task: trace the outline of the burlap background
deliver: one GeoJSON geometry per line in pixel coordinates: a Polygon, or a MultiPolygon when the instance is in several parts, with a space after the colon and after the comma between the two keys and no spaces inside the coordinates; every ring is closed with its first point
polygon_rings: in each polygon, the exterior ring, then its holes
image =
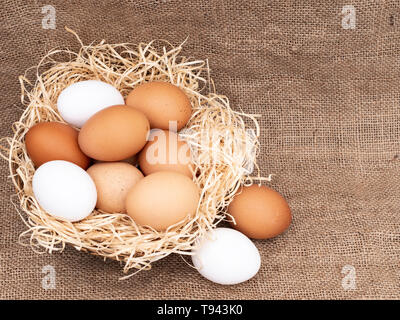
{"type": "Polygon", "coordinates": [[[17,243],[18,234],[26,229],[8,199],[13,192],[5,162],[1,162],[0,245],[0,298],[125,299],[183,298],[222,299],[292,299],[331,298],[348,299],[371,298],[400,298],[400,107],[400,7],[396,1],[330,1],[322,5],[320,1],[202,1],[34,1],[2,0],[0,15],[1,136],[10,135],[10,125],[21,115],[20,92],[17,76],[33,65],[51,48],[57,46],[78,47],[74,37],[64,31],[65,24],[76,31],[85,43],[105,39],[110,42],[137,42],[163,38],[177,44],[189,36],[185,49],[186,55],[209,60],[218,91],[229,96],[233,105],[248,111],[262,114],[262,150],[259,160],[264,173],[276,173],[271,185],[286,196],[293,210],[294,220],[289,232],[273,240],[255,242],[262,254],[262,268],[253,280],[237,286],[220,286],[207,281],[185,264],[179,256],[172,256],[155,264],[151,271],[141,273],[126,281],[117,281],[122,272],[118,263],[81,253],[69,248],[62,254],[38,255],[17,243]],[[41,7],[48,4],[56,7],[56,30],[43,30],[41,7]],[[341,25],[343,5],[354,5],[356,9],[356,29],[344,30],[341,25]],[[47,265],[54,266],[57,278],[55,290],[44,290],[41,285],[42,268],[47,265]],[[346,291],[342,285],[344,265],[355,267],[356,288],[346,291]]]}

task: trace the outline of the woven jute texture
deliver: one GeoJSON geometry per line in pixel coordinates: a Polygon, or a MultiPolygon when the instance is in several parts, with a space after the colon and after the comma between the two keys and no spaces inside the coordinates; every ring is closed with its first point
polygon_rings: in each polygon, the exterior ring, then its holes
{"type": "Polygon", "coordinates": [[[142,272],[124,281],[117,281],[122,274],[120,264],[86,254],[69,247],[63,253],[37,255],[29,248],[18,245],[18,235],[26,229],[9,200],[13,192],[6,163],[1,161],[0,240],[0,298],[7,299],[234,299],[400,299],[400,6],[397,1],[270,1],[202,1],[32,1],[2,0],[0,8],[0,30],[1,136],[11,135],[11,123],[21,116],[20,91],[17,77],[29,67],[36,65],[44,54],[53,47],[79,48],[76,39],[64,30],[65,25],[79,33],[85,45],[95,41],[138,43],[163,38],[177,45],[189,37],[184,47],[184,55],[208,60],[217,91],[228,96],[234,108],[241,108],[246,112],[263,114],[260,122],[262,129],[260,163],[263,175],[274,173],[273,180],[269,185],[287,197],[293,212],[293,223],[288,231],[275,239],[255,242],[262,256],[262,266],[256,277],[245,283],[234,286],[220,286],[207,281],[185,263],[180,256],[171,256],[154,264],[152,271],[142,272]],[[42,19],[47,15],[41,11],[44,5],[53,5],[56,15],[56,29],[42,29],[42,19]],[[55,271],[55,289],[43,289],[42,280],[48,273],[44,267],[51,265],[55,271]],[[354,5],[356,22],[352,25],[346,18],[351,11],[341,13],[345,5],[354,5]]]}

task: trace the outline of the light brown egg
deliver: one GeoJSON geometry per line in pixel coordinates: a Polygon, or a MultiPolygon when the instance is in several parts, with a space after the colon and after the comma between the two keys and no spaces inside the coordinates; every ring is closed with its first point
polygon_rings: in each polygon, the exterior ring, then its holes
{"type": "Polygon", "coordinates": [[[200,196],[200,191],[196,184],[189,178],[183,174],[170,171],[159,171],[145,177],[136,184],[129,192],[126,199],[126,207],[128,213],[138,225],[149,226],[159,231],[164,231],[170,226],[182,221],[187,215],[192,215],[196,212],[200,196]]]}
{"type": "Polygon", "coordinates": [[[150,127],[148,121],[143,113],[133,108],[123,105],[118,105],[109,107],[98,112],[91,117],[84,125],[81,129],[78,140],[81,150],[87,155],[97,160],[106,161],[119,161],[130,157],[139,152],[145,146],[150,127]]]}
{"type": "Polygon", "coordinates": [[[149,82],[138,86],[132,91],[131,91],[126,100],[127,105],[143,112],[149,120],[151,128],[156,128],[175,131],[179,130],[185,126],[190,118],[192,111],[192,109],[190,101],[186,94],[179,87],[167,82],[149,82]],[[169,127],[169,121],[173,121],[176,122],[176,129],[169,127]]]}
{"type": "Polygon", "coordinates": [[[292,219],[290,209],[285,199],[277,192],[265,186],[252,185],[248,187],[242,187],[228,207],[228,213],[235,218],[236,225],[232,224],[234,228],[241,232],[250,238],[257,239],[266,239],[274,237],[284,232],[290,225],[292,219]]]}
{"type": "Polygon", "coordinates": [[[97,202],[96,207],[101,210],[111,213],[126,213],[126,208],[125,204],[127,195],[129,191],[137,182],[143,178],[143,174],[135,167],[125,162],[106,162],[95,164],[88,168],[87,172],[90,175],[96,186],[97,192],[97,202]]]}
{"type": "Polygon", "coordinates": [[[35,125],[29,129],[25,136],[25,143],[28,154],[36,167],[38,167],[44,163],[54,160],[63,160],[71,162],[86,170],[90,163],[90,159],[80,150],[78,143],[78,131],[66,124],[55,122],[43,122],[35,125]]]}
{"type": "Polygon", "coordinates": [[[177,133],[166,130],[155,129],[150,132],[149,141],[139,154],[139,165],[143,173],[146,175],[159,171],[173,171],[181,173],[191,178],[192,178],[192,174],[190,168],[192,166],[190,150],[188,144],[180,139],[177,133]]]}

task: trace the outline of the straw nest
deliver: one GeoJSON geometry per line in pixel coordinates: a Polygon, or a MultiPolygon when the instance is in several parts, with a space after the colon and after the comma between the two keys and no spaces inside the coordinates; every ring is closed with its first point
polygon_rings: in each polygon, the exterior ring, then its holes
{"type": "Polygon", "coordinates": [[[13,137],[3,138],[1,143],[2,155],[8,162],[12,181],[16,189],[16,194],[12,200],[28,229],[19,236],[20,243],[31,246],[37,253],[62,251],[68,243],[77,249],[123,262],[125,273],[134,269],[151,269],[151,263],[173,253],[190,255],[197,238],[216,226],[220,221],[228,218],[225,209],[241,185],[253,183],[253,179],[250,175],[254,169],[256,179],[261,180],[256,162],[259,131],[256,116],[233,110],[230,106],[227,97],[216,93],[210,75],[207,61],[190,59],[181,55],[182,45],[174,46],[165,41],[154,41],[137,45],[127,43],[108,44],[104,40],[96,44],[84,45],[72,30],[66,29],[76,36],[81,46],[78,52],[68,49],[53,49],[34,67],[29,69],[19,79],[21,86],[21,102],[25,107],[21,118],[13,124],[13,137]],[[96,210],[86,219],[73,223],[59,220],[43,211],[34,197],[31,183],[35,168],[26,151],[24,137],[29,128],[39,122],[54,121],[65,122],[58,113],[56,104],[59,93],[70,84],[88,79],[96,79],[112,84],[125,96],[136,86],[147,81],[168,81],[182,88],[190,98],[194,110],[188,125],[180,133],[191,148],[196,175],[193,179],[202,191],[196,214],[162,232],[138,225],[126,214],[104,212],[96,210]]]}

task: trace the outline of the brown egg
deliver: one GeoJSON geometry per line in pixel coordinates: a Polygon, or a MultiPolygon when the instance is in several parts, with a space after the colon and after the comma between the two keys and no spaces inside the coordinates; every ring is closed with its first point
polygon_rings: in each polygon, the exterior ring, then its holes
{"type": "Polygon", "coordinates": [[[199,201],[200,191],[196,184],[189,178],[182,174],[171,171],[161,171],[149,175],[138,182],[129,192],[126,199],[126,204],[127,212],[137,224],[149,226],[159,231],[164,231],[170,226],[179,222],[189,215],[193,215],[196,212],[199,201]]]}
{"type": "Polygon", "coordinates": [[[192,179],[192,174],[190,168],[192,166],[190,149],[187,143],[179,138],[177,133],[166,130],[155,129],[151,131],[148,139],[149,141],[139,154],[139,165],[143,173],[146,175],[159,171],[175,171],[186,175],[192,179]]]}
{"type": "Polygon", "coordinates": [[[151,128],[156,128],[175,131],[179,130],[185,126],[190,118],[192,111],[190,100],[184,92],[179,87],[167,82],[149,82],[138,86],[132,91],[131,91],[126,100],[126,104],[143,112],[149,120],[151,128]],[[176,125],[176,128],[172,127],[171,129],[169,126],[169,121],[174,121],[176,125]]]}
{"type": "Polygon", "coordinates": [[[106,161],[119,161],[130,157],[139,152],[144,147],[150,129],[148,120],[143,113],[133,108],[123,105],[118,105],[109,107],[98,112],[91,117],[84,125],[81,129],[78,140],[80,147],[85,154],[97,160],[106,161]]]}
{"type": "Polygon", "coordinates": [[[54,160],[63,160],[71,162],[86,170],[90,163],[90,159],[80,150],[78,143],[78,131],[71,127],[65,124],[57,122],[43,122],[35,125],[29,129],[25,136],[25,143],[28,154],[36,167],[38,167],[46,162],[54,160]]]}
{"type": "Polygon", "coordinates": [[[250,238],[257,239],[266,239],[274,237],[282,233],[289,227],[292,218],[290,209],[285,199],[277,192],[265,186],[253,185],[249,187],[242,187],[228,207],[228,213],[234,217],[236,224],[232,226],[250,238]]]}
{"type": "Polygon", "coordinates": [[[126,208],[125,204],[127,195],[129,191],[137,182],[143,178],[143,174],[135,167],[125,162],[106,162],[102,163],[98,163],[91,166],[87,171],[95,183],[97,191],[97,202],[96,207],[101,210],[111,213],[126,213],[126,208]]]}

